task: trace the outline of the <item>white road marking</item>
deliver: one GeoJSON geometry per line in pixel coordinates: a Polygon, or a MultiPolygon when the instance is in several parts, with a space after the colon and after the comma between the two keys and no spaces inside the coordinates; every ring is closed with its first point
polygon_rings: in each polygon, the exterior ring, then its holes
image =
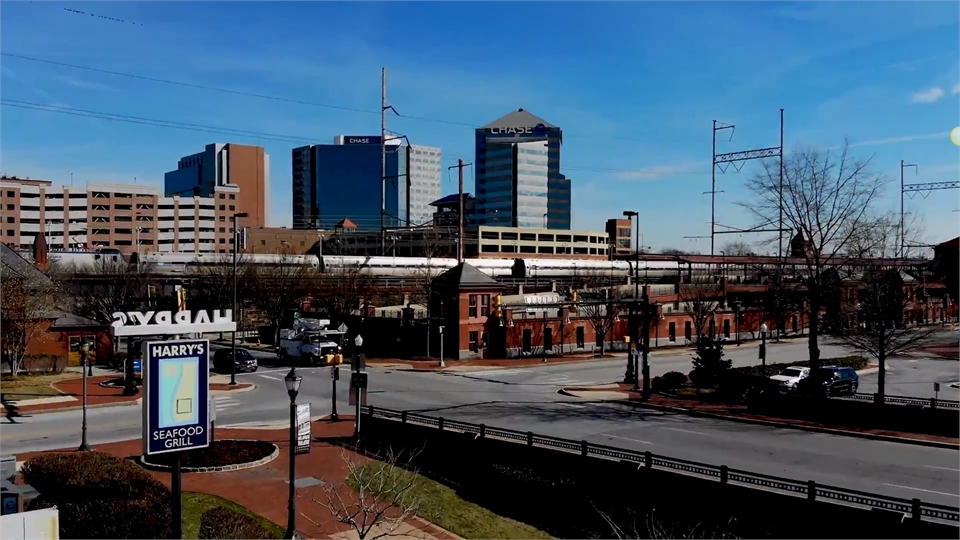
{"type": "Polygon", "coordinates": [[[944,467],[930,466],[928,465],[925,467],[934,469],[950,471],[955,472],[960,472],[960,469],[959,469],[944,467]]]}
{"type": "Polygon", "coordinates": [[[652,445],[653,443],[646,441],[625,437],[614,435],[606,434],[602,434],[603,436],[615,439],[624,440],[632,442],[640,443],[645,444],[652,445]]]}
{"type": "Polygon", "coordinates": [[[236,399],[228,397],[219,397],[215,399],[215,408],[218,412],[224,410],[241,405],[240,401],[236,399]]]}
{"type": "Polygon", "coordinates": [[[561,405],[576,408],[585,408],[585,406],[583,405],[573,403],[565,402],[555,402],[559,405],[561,405]]]}
{"type": "Polygon", "coordinates": [[[707,434],[700,432],[697,431],[687,430],[679,428],[663,427],[662,429],[668,430],[685,433],[692,434],[703,435],[707,435],[707,434]]]}
{"type": "Polygon", "coordinates": [[[918,491],[935,494],[943,495],[947,496],[956,497],[960,496],[960,495],[953,493],[949,493],[912,487],[893,484],[883,483],[882,485],[903,489],[918,491]]]}
{"type": "Polygon", "coordinates": [[[279,381],[283,381],[284,380],[282,377],[270,375],[263,374],[259,374],[258,376],[263,378],[275,380],[279,381]]]}

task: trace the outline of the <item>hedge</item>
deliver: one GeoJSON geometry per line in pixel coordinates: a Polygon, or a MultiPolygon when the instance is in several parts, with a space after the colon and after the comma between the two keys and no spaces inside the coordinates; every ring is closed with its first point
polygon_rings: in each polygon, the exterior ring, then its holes
{"type": "MultiPolygon", "coordinates": [[[[868,365],[868,361],[865,357],[858,355],[852,355],[843,357],[825,359],[821,359],[821,366],[835,365],[841,367],[847,367],[857,370],[863,369],[868,365]]],[[[772,376],[789,367],[809,367],[809,361],[798,361],[787,363],[768,363],[766,366],[766,376],[772,376]]],[[[757,376],[763,376],[762,365],[749,366],[732,368],[732,371],[746,375],[757,376]]]]}
{"type": "Polygon", "coordinates": [[[256,519],[225,507],[214,507],[205,511],[202,516],[198,535],[198,539],[266,539],[275,538],[275,534],[256,519]]]}
{"type": "Polygon", "coordinates": [[[28,460],[20,470],[24,481],[38,491],[40,495],[30,504],[30,510],[56,506],[59,511],[60,536],[64,538],[166,538],[170,537],[172,515],[170,490],[137,465],[129,461],[99,452],[48,453],[28,460]]]}

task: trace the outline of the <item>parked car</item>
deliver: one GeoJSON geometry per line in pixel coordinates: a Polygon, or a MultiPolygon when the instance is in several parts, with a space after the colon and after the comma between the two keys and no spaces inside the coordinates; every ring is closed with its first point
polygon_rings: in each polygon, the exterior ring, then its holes
{"type": "Polygon", "coordinates": [[[859,377],[855,370],[847,367],[827,366],[810,373],[808,377],[800,380],[797,386],[797,392],[804,395],[825,396],[852,395],[856,393],[859,383],[859,377]]]}
{"type": "Polygon", "coordinates": [[[801,367],[789,367],[784,369],[778,374],[770,377],[770,379],[777,382],[781,391],[792,391],[796,390],[798,383],[809,376],[810,370],[809,368],[801,367]]]}
{"type": "MultiPolygon", "coordinates": [[[[258,370],[258,361],[250,353],[247,349],[241,348],[237,348],[236,352],[235,369],[237,373],[254,372],[258,370]]],[[[213,370],[220,374],[231,373],[231,368],[230,364],[232,357],[232,350],[229,348],[222,348],[215,351],[213,361],[213,370]]]]}

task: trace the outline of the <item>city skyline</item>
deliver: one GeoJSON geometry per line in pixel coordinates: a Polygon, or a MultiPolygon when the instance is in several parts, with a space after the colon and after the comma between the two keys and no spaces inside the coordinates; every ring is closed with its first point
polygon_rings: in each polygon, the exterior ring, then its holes
{"type": "MultiPolygon", "coordinates": [[[[611,24],[605,35],[587,32],[588,47],[536,46],[511,63],[497,62],[489,51],[466,71],[461,60],[476,49],[462,30],[415,36],[401,22],[410,18],[427,22],[458,17],[471,29],[488,28],[505,35],[515,30],[500,5],[438,4],[419,6],[307,4],[295,8],[315,14],[332,36],[360,35],[349,47],[329,46],[325,60],[304,60],[290,53],[304,46],[281,36],[298,35],[291,6],[242,4],[199,34],[191,29],[211,5],[111,3],[88,8],[115,17],[146,22],[135,28],[69,14],[52,5],[11,4],[4,9],[3,52],[70,64],[299,101],[286,103],[100,73],[3,56],[4,99],[64,107],[60,112],[96,111],[209,126],[226,133],[199,133],[5,106],[1,172],[68,183],[72,172],[75,181],[160,183],[171,159],[215,140],[263,146],[273,155],[268,226],[291,226],[289,149],[322,141],[338,133],[379,133],[380,66],[388,67],[388,101],[401,116],[388,115],[388,129],[407,136],[411,142],[443,149],[443,167],[474,159],[472,132],[486,120],[522,107],[565,128],[563,170],[572,180],[572,229],[592,229],[627,208],[640,212],[641,229],[650,247],[708,250],[707,242],[683,237],[709,235],[710,160],[710,123],[712,119],[736,125],[732,143],[726,133],[718,138],[718,153],[777,145],[778,108],[786,109],[785,150],[840,145],[847,136],[857,157],[873,158],[873,168],[891,181],[881,202],[884,210],[898,211],[900,160],[920,165],[906,171],[908,183],[957,180],[957,149],[949,142],[950,119],[958,117],[956,43],[960,36],[955,6],[944,4],[708,4],[695,9],[686,4],[554,5],[538,16],[564,34],[601,19],[611,24]],[[644,54],[628,56],[609,46],[632,32],[629,20],[663,20],[634,46],[644,54]],[[280,38],[253,49],[241,39],[247,19],[275,29],[280,38]],[[415,62],[410,59],[438,49],[445,51],[415,62]],[[544,59],[564,59],[552,69],[544,59]],[[407,55],[392,54],[399,42],[407,55]],[[283,142],[267,138],[282,133],[283,142]]],[[[956,235],[957,191],[944,191],[937,197],[906,199],[906,212],[925,217],[928,243],[936,243],[956,235]]],[[[717,221],[732,226],[748,226],[735,203],[748,197],[742,183],[760,168],[755,162],[738,173],[718,174],[717,221]]],[[[441,196],[456,191],[456,174],[444,175],[441,196]]],[[[533,13],[531,6],[516,5],[510,13],[533,13]]],[[[475,172],[467,168],[465,186],[472,186],[475,172]]]]}

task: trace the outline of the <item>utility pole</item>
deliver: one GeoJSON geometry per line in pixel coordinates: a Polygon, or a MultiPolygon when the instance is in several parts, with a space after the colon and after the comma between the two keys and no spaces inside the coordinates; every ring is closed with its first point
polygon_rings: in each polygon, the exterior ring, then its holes
{"type": "Polygon", "coordinates": [[[904,169],[912,167],[918,171],[918,164],[906,164],[904,160],[901,160],[900,165],[900,215],[899,232],[900,239],[899,254],[899,258],[905,258],[905,232],[904,193],[905,189],[904,182],[904,169]]]}
{"type": "Polygon", "coordinates": [[[462,159],[458,159],[458,165],[448,167],[448,169],[458,168],[458,173],[459,187],[458,191],[459,197],[458,237],[457,244],[457,260],[458,264],[463,262],[464,256],[465,214],[464,187],[464,168],[473,164],[465,163],[462,159]]]}
{"type": "Polygon", "coordinates": [[[387,103],[386,68],[384,66],[381,71],[381,137],[380,141],[381,151],[381,201],[380,224],[381,248],[381,256],[385,255],[386,243],[385,233],[386,193],[386,122],[388,106],[387,103]]]}
{"type": "Polygon", "coordinates": [[[784,109],[780,108],[780,133],[779,156],[779,211],[778,256],[781,260],[783,257],[783,246],[782,246],[784,203],[783,195],[784,179],[784,109]]]}

